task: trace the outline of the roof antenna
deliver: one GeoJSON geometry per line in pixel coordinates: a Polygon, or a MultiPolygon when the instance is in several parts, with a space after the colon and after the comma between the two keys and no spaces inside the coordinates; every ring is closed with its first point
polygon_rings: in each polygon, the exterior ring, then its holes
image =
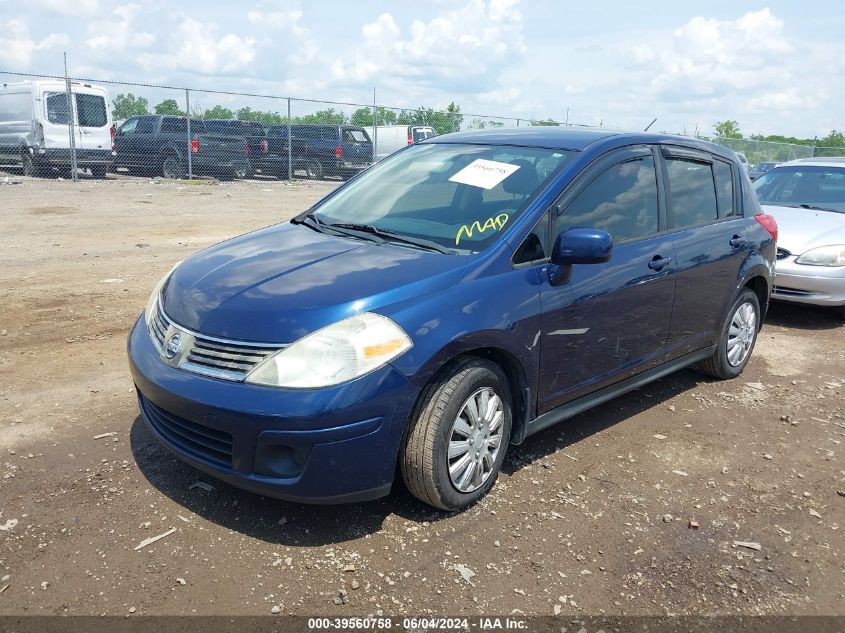
{"type": "Polygon", "coordinates": [[[643,131],[645,132],[649,130],[649,129],[657,120],[657,118],[654,118],[645,128],[643,131]]]}

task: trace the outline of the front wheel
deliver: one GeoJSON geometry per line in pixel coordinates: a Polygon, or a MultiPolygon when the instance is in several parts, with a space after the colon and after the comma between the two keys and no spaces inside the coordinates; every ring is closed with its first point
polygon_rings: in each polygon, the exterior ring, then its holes
{"type": "Polygon", "coordinates": [[[759,300],[755,292],[748,288],[744,288],[733,304],[724,323],[718,345],[712,356],[699,364],[699,368],[705,373],[721,379],[731,379],[741,374],[749,360],[755,344],[761,323],[759,300]]]}
{"type": "Polygon", "coordinates": [[[484,496],[495,483],[509,442],[512,422],[510,389],[507,378],[497,365],[481,359],[472,358],[461,362],[449,373],[431,383],[423,393],[420,406],[410,425],[400,458],[401,474],[410,492],[419,499],[433,506],[446,510],[464,510],[484,496]]]}
{"type": "Polygon", "coordinates": [[[23,150],[21,155],[23,175],[29,177],[35,177],[40,175],[40,170],[36,164],[31,153],[27,150],[23,150]]]}
{"type": "Polygon", "coordinates": [[[108,171],[108,165],[92,165],[90,169],[92,177],[96,179],[105,179],[108,171]]]}

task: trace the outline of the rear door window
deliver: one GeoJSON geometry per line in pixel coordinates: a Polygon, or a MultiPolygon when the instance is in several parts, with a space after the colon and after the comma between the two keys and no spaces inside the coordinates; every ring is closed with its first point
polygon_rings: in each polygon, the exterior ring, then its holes
{"type": "Polygon", "coordinates": [[[416,143],[429,138],[435,136],[434,130],[430,128],[413,128],[412,134],[413,142],[416,143]]]}
{"type": "Polygon", "coordinates": [[[187,127],[186,120],[175,117],[165,117],[162,122],[161,131],[163,133],[170,133],[187,132],[187,127]]]}
{"type": "Polygon", "coordinates": [[[658,195],[655,164],[652,155],[647,155],[623,161],[607,169],[581,191],[554,220],[553,235],[557,235],[563,230],[569,228],[597,228],[608,232],[616,243],[634,240],[658,232],[658,195]]]}
{"type": "Polygon", "coordinates": [[[149,134],[155,132],[156,120],[151,117],[144,117],[137,119],[138,125],[137,123],[136,133],[142,134],[141,133],[149,134]]]}
{"type": "Polygon", "coordinates": [[[680,228],[700,225],[715,221],[719,215],[712,167],[710,163],[678,158],[667,158],[668,188],[670,203],[669,224],[670,228],[680,228]]]}
{"type": "Polygon", "coordinates": [[[61,125],[67,125],[69,120],[68,113],[67,93],[45,93],[45,103],[47,118],[50,123],[61,125]]]}
{"type": "Polygon", "coordinates": [[[334,128],[321,128],[320,132],[320,136],[323,140],[336,141],[338,140],[338,131],[334,128]]]}
{"type": "Polygon", "coordinates": [[[76,115],[78,123],[81,127],[85,127],[100,128],[106,126],[108,119],[105,100],[101,95],[96,95],[80,93],[75,93],[76,115]]]}

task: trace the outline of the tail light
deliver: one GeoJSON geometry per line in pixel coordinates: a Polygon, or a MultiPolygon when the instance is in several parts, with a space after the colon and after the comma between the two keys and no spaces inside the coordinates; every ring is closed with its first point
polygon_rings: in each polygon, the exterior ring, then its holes
{"type": "Polygon", "coordinates": [[[335,157],[339,160],[342,156],[343,150],[341,146],[336,146],[335,151],[335,157]]]}
{"type": "Polygon", "coordinates": [[[261,140],[259,144],[259,149],[261,153],[267,153],[268,151],[268,141],[266,140],[261,140]]]}
{"type": "Polygon", "coordinates": [[[407,136],[407,144],[409,145],[413,144],[413,136],[411,132],[409,132],[407,136]]]}
{"type": "Polygon", "coordinates": [[[111,149],[113,153],[116,149],[115,142],[115,136],[116,132],[114,124],[110,127],[110,131],[111,149]]]}
{"type": "Polygon", "coordinates": [[[768,214],[762,213],[754,216],[756,221],[777,241],[778,235],[778,228],[777,223],[774,217],[768,214]]]}
{"type": "Polygon", "coordinates": [[[244,153],[247,157],[250,153],[249,148],[249,144],[245,142],[244,147],[244,153]]]}
{"type": "Polygon", "coordinates": [[[191,153],[198,153],[200,149],[200,143],[199,139],[191,139],[190,144],[190,149],[191,153]]]}

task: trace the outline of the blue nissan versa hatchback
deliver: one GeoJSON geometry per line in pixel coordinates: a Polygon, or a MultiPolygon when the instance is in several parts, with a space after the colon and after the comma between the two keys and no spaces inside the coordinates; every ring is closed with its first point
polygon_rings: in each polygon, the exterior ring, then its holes
{"type": "Polygon", "coordinates": [[[160,281],[129,337],[128,351],[142,415],[152,433],[179,458],[225,481],[268,496],[303,502],[330,503],[364,500],[387,495],[399,470],[410,492],[431,505],[455,511],[474,503],[492,487],[510,444],[627,391],[695,363],[706,373],[726,380],[739,375],[748,361],[768,305],[773,276],[777,227],[761,210],[746,174],[730,150],[681,137],[545,128],[467,132],[438,136],[402,150],[365,171],[292,220],[223,242],[187,258],[160,281]]]}

